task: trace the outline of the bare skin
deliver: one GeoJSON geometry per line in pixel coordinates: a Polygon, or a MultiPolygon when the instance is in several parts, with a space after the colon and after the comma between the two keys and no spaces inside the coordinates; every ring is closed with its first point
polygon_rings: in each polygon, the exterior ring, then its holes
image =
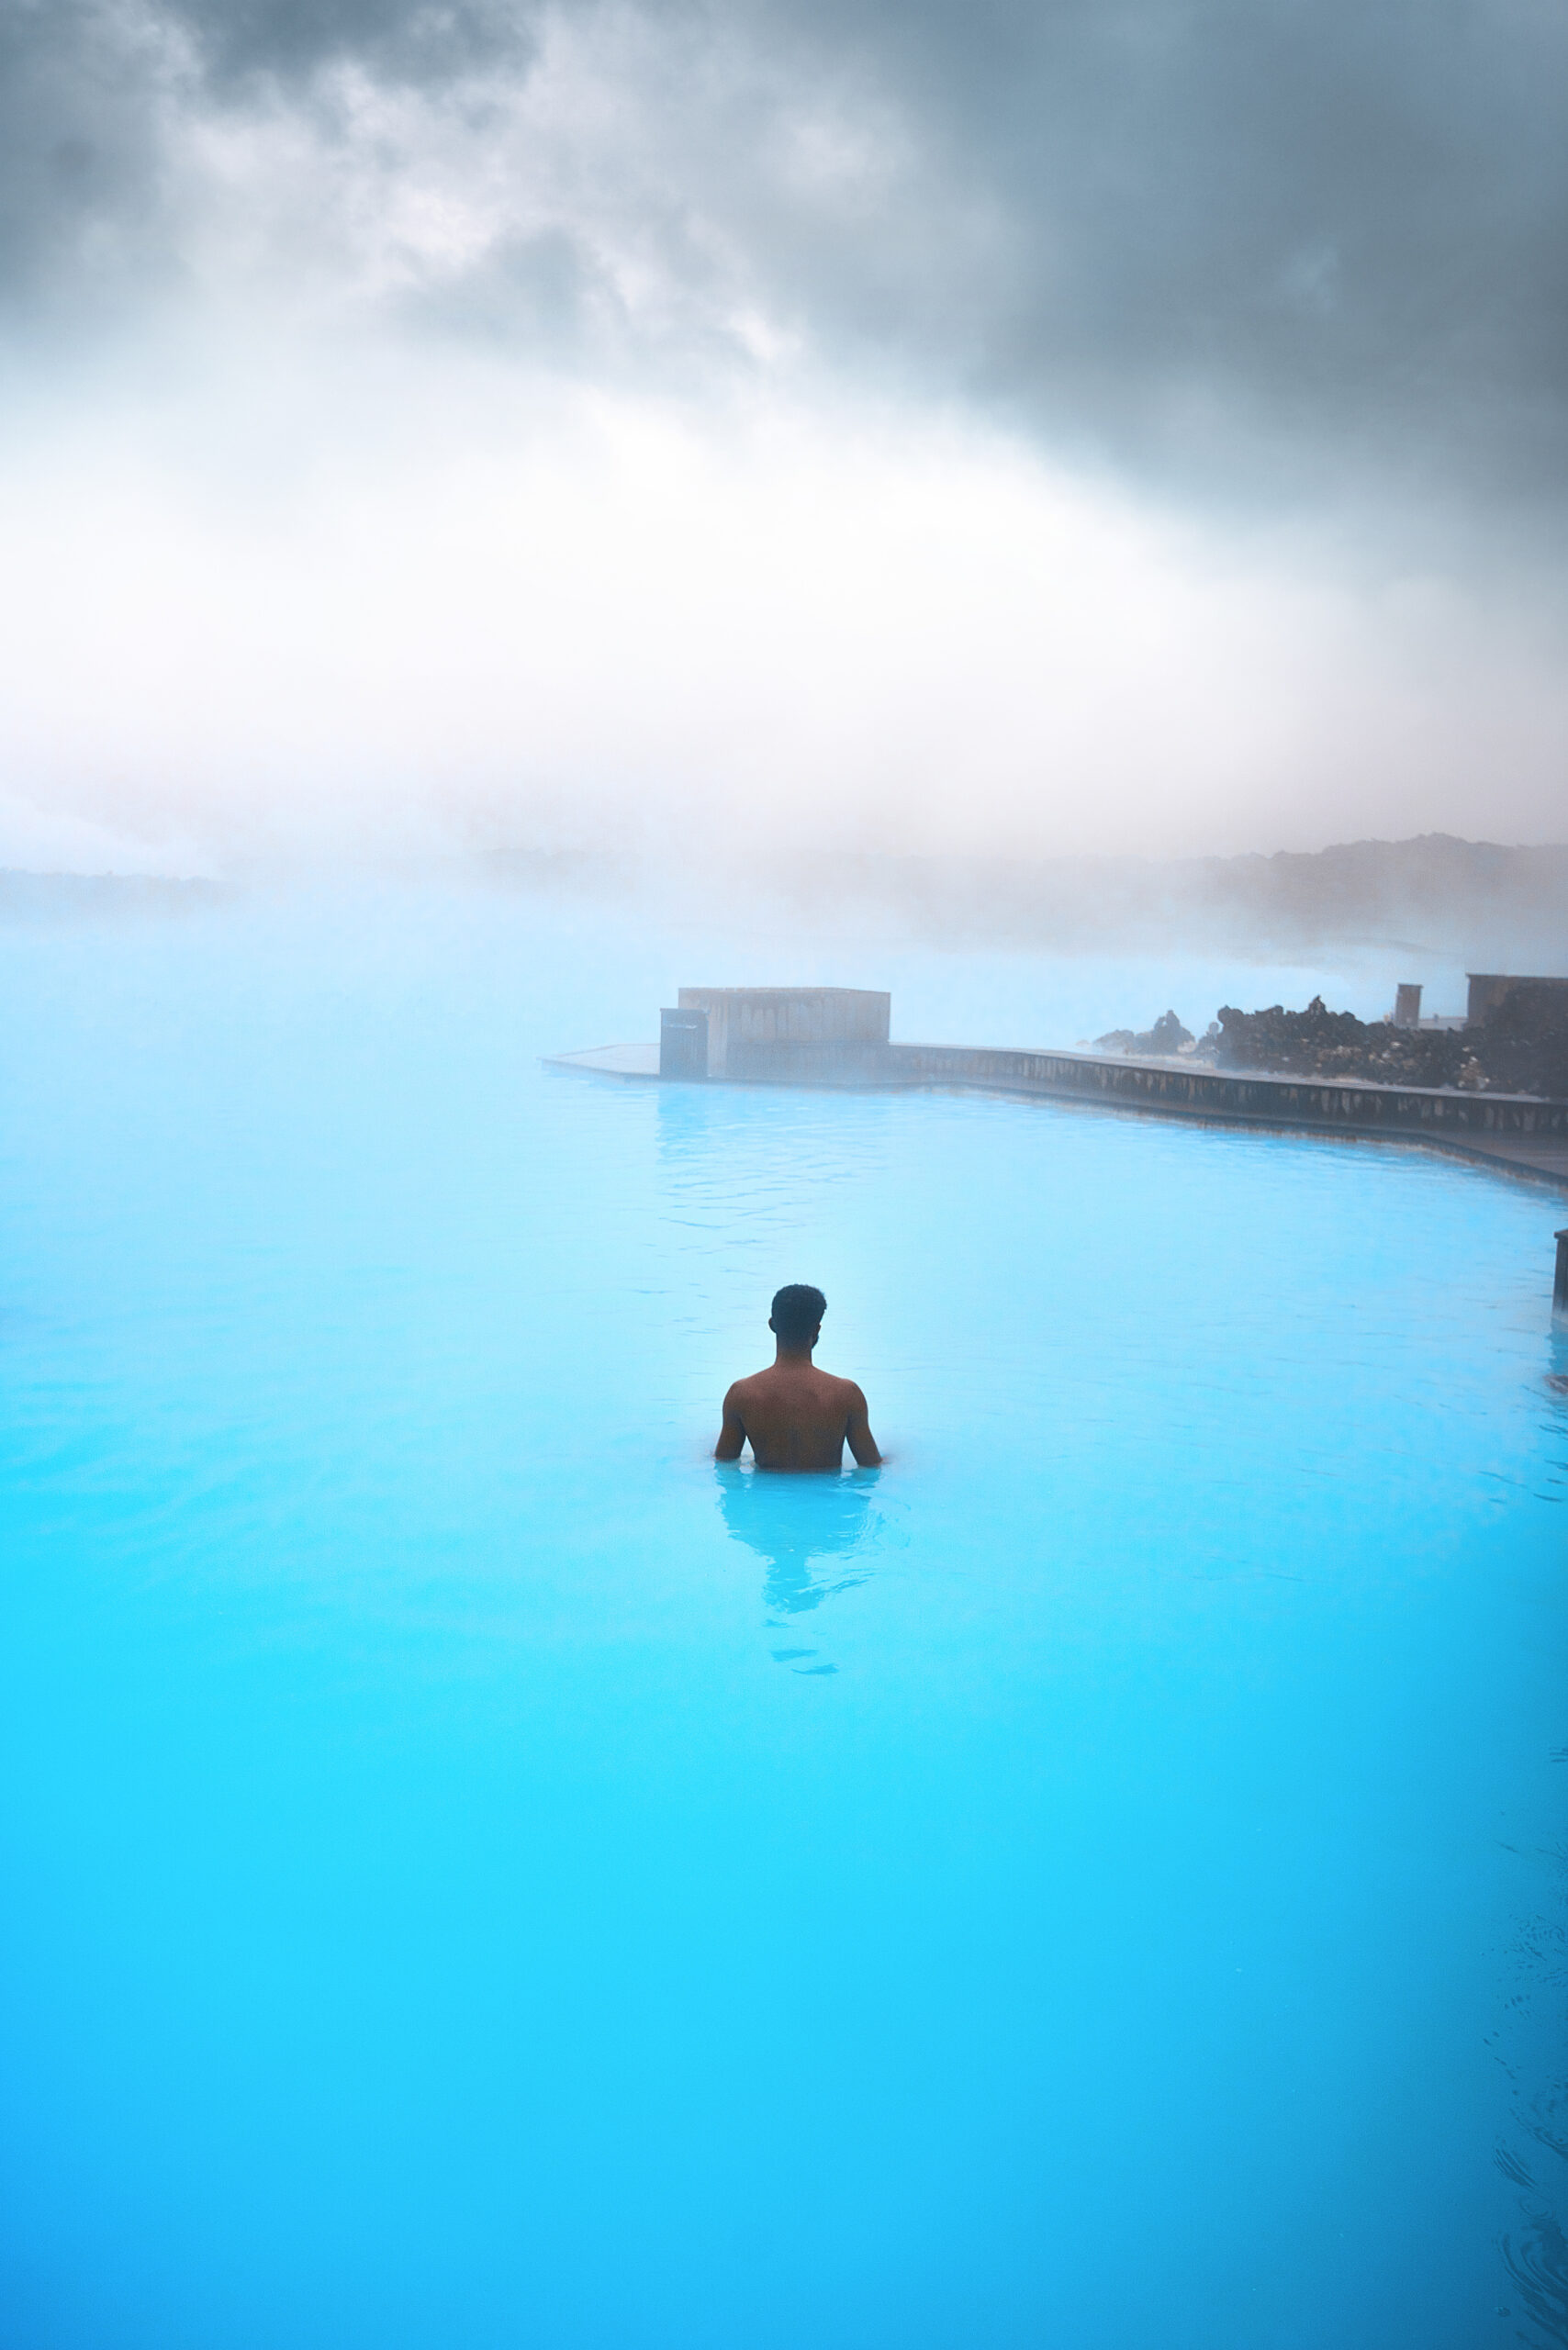
{"type": "Polygon", "coordinates": [[[877,1465],[883,1460],[869,1428],[867,1401],[857,1383],[817,1369],[812,1360],[821,1326],[799,1343],[778,1339],[775,1364],[732,1385],[724,1397],[722,1430],[714,1454],[722,1462],[737,1460],[749,1440],[757,1469],[773,1472],[820,1472],[840,1470],[846,1441],[857,1465],[877,1465]]]}

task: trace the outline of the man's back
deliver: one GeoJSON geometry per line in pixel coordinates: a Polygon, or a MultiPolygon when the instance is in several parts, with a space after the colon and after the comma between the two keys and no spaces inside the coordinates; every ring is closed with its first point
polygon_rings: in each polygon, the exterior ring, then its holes
{"type": "Polygon", "coordinates": [[[734,1383],[724,1397],[722,1427],[714,1456],[721,1460],[736,1460],[748,1440],[758,1469],[783,1472],[835,1471],[841,1467],[846,1442],[859,1465],[875,1465],[882,1459],[870,1431],[866,1398],[856,1382],[818,1370],[811,1360],[826,1303],[818,1290],[796,1283],[777,1292],[769,1325],[778,1337],[778,1358],[772,1366],[734,1383]]]}

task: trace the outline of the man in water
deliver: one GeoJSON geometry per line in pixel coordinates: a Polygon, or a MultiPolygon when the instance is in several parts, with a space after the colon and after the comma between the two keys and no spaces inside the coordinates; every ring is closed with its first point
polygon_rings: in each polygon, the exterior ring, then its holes
{"type": "Polygon", "coordinates": [[[774,1365],[733,1384],[724,1397],[722,1431],[714,1453],[719,1461],[736,1460],[748,1439],[758,1470],[787,1472],[838,1471],[846,1440],[857,1465],[877,1465],[882,1458],[871,1434],[865,1394],[854,1382],[822,1371],[812,1361],[826,1302],[822,1292],[811,1285],[789,1284],[773,1297],[769,1324],[778,1342],[774,1365]]]}

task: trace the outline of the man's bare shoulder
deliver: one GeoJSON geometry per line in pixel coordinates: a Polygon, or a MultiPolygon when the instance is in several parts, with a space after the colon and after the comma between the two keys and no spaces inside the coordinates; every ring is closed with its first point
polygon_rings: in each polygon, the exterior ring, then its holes
{"type": "Polygon", "coordinates": [[[865,1398],[857,1382],[812,1365],[801,1369],[778,1364],[768,1366],[733,1382],[725,1396],[725,1403],[742,1410],[748,1401],[762,1403],[771,1396],[799,1398],[802,1392],[815,1395],[823,1404],[864,1407],[865,1398]]]}

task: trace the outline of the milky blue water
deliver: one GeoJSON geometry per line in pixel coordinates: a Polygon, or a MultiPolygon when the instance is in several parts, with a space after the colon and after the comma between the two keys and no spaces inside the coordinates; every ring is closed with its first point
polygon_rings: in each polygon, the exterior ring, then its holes
{"type": "MultiPolygon", "coordinates": [[[[540,1069],[540,1052],[648,1034],[677,983],[726,978],[695,940],[480,900],[238,910],[178,924],[9,932],[0,938],[0,2341],[29,2350],[1451,2350],[1562,2340],[1564,1945],[1568,1427],[1547,1319],[1555,1200],[1437,1158],[991,1100],[616,1086],[540,1069]],[[885,1471],[770,1483],[709,1460],[723,1385],[766,1359],[767,1294],[795,1278],[829,1293],[823,1360],[867,1386],[885,1471]]],[[[996,971],[904,957],[894,1028],[972,1034],[996,971]]],[[[1037,971],[1027,1017],[1079,1001],[1084,976],[1037,971]]]]}

